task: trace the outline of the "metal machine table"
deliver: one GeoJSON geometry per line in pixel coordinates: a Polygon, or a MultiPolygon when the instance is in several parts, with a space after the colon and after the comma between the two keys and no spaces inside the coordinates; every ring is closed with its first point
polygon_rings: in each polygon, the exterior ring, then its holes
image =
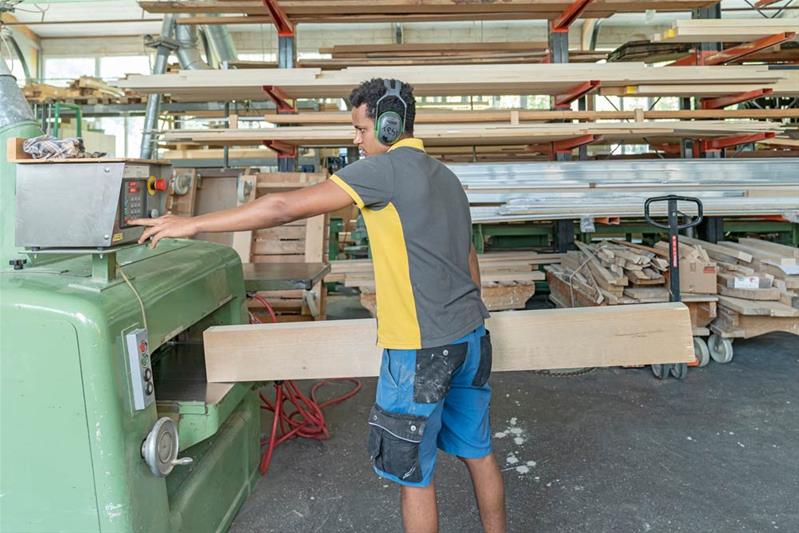
{"type": "Polygon", "coordinates": [[[290,290],[294,289],[311,290],[315,284],[322,280],[324,276],[330,272],[330,265],[321,263],[246,263],[242,265],[246,292],[251,292],[277,290],[290,290]]]}

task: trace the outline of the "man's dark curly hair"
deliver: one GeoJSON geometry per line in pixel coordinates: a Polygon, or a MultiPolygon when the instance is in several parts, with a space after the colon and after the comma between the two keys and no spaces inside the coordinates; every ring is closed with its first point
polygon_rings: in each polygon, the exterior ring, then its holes
{"type": "MultiPolygon", "coordinates": [[[[359,107],[363,104],[367,104],[367,116],[374,119],[376,114],[376,103],[387,91],[383,78],[374,78],[361,84],[350,93],[349,101],[353,108],[359,107]]],[[[400,101],[395,97],[388,97],[381,102],[380,111],[395,111],[401,116],[405,115],[405,134],[413,135],[415,115],[415,100],[413,94],[413,87],[396,79],[395,81],[401,85],[400,94],[407,105],[407,113],[400,101]]]]}

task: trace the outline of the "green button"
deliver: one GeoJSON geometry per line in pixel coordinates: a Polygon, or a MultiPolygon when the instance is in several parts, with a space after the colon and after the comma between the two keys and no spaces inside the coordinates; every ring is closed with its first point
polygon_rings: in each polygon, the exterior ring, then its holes
{"type": "Polygon", "coordinates": [[[149,365],[149,357],[146,355],[142,355],[141,358],[141,364],[144,368],[145,367],[149,365]]]}

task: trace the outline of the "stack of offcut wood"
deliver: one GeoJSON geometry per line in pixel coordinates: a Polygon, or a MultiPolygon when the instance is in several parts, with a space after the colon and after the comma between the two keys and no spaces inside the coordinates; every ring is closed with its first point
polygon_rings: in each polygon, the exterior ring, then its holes
{"type": "Polygon", "coordinates": [[[711,327],[714,332],[725,337],[739,337],[748,338],[772,331],[787,331],[799,334],[799,249],[756,239],[742,238],[735,242],[722,241],[716,244],[685,238],[688,242],[701,244],[712,258],[716,260],[719,268],[718,280],[719,302],[718,318],[711,327]]]}
{"type": "Polygon", "coordinates": [[[567,252],[563,257],[560,265],[551,265],[546,267],[551,300],[559,307],[583,307],[601,305],[666,302],[670,300],[664,274],[668,271],[668,262],[657,249],[621,241],[604,241],[596,244],[576,243],[580,250],[567,252]]]}
{"type": "Polygon", "coordinates": [[[67,87],[60,87],[43,83],[35,83],[26,85],[23,90],[25,96],[27,100],[38,103],[60,101],[67,101],[82,104],[111,103],[138,103],[144,100],[141,95],[111,85],[100,79],[89,76],[82,76],[72,81],[67,87]]]}
{"type": "MultiPolygon", "coordinates": [[[[545,279],[544,273],[539,271],[539,266],[557,264],[561,259],[562,254],[540,254],[533,252],[498,252],[478,255],[480,267],[483,300],[490,311],[517,309],[523,309],[527,300],[535,294],[535,282],[545,279]]],[[[361,293],[361,303],[374,315],[376,306],[374,273],[371,260],[331,261],[331,274],[325,277],[326,282],[343,282],[345,286],[358,288],[361,293]]]]}

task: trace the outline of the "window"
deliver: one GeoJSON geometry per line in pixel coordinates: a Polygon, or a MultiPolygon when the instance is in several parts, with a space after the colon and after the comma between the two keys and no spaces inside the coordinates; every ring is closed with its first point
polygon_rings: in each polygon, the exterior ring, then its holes
{"type": "Polygon", "coordinates": [[[99,76],[105,80],[123,78],[128,74],[147,74],[151,73],[150,57],[146,56],[112,56],[110,57],[102,57],[99,61],[99,76]]]}
{"type": "Polygon", "coordinates": [[[76,58],[60,58],[47,58],[44,62],[44,81],[53,85],[62,86],[66,86],[73,80],[82,76],[96,76],[95,63],[95,59],[90,57],[76,58]]]}

